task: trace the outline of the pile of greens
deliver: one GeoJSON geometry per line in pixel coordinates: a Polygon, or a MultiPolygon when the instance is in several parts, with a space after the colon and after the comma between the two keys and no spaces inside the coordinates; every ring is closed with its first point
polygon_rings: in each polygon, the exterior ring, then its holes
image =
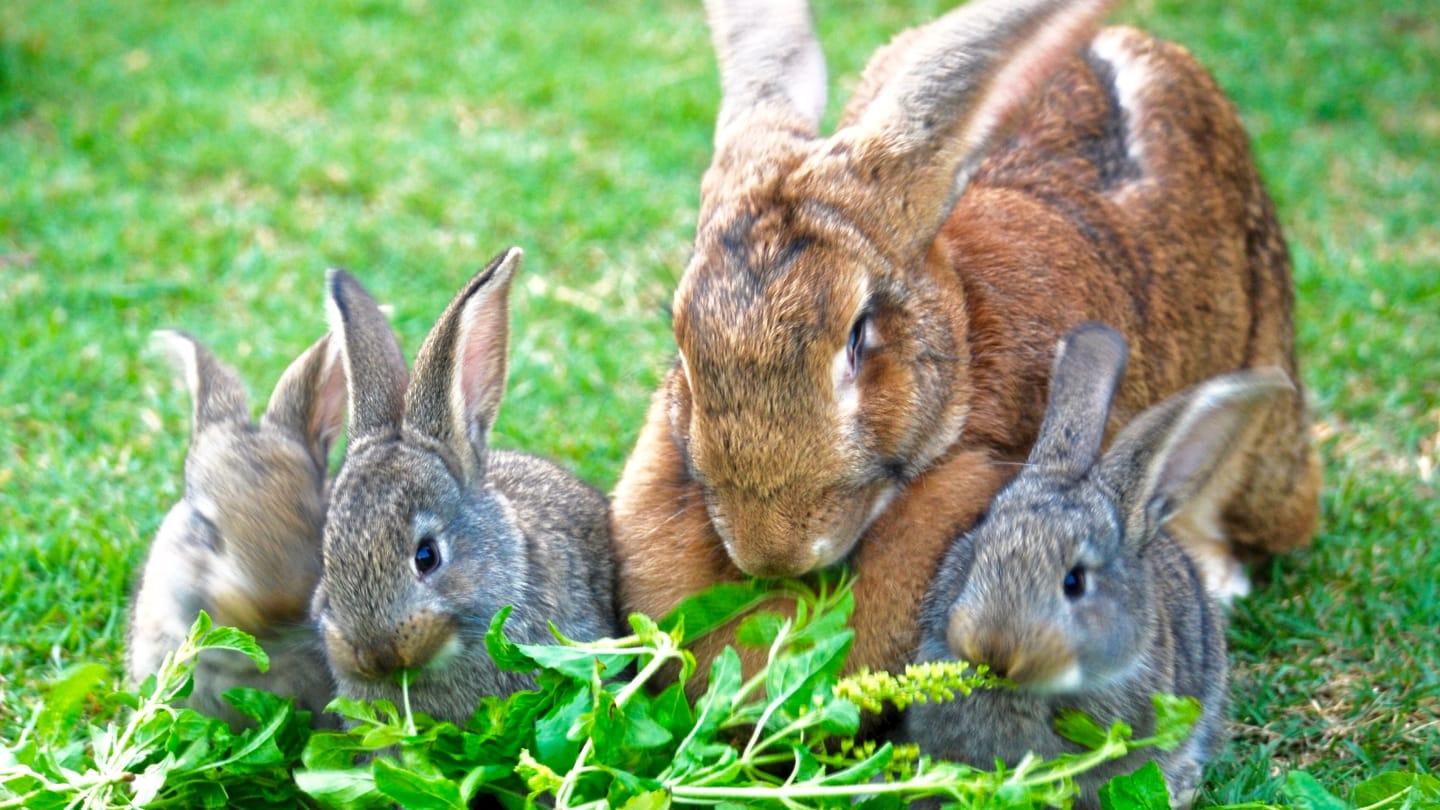
{"type": "MultiPolygon", "coordinates": [[[[239,806],[412,807],[523,806],[654,808],[682,805],[881,808],[929,797],[960,807],[1067,807],[1075,794],[1073,776],[1139,746],[1172,747],[1182,741],[1199,712],[1195,702],[1157,695],[1157,733],[1137,740],[1123,723],[1103,728],[1081,715],[1060,718],[1060,730],[1090,750],[1049,760],[1031,758],[989,771],[930,759],[908,745],[857,741],[862,715],[923,700],[963,699],[972,689],[1007,687],[984,671],[953,662],[912,666],[905,673],[840,676],[854,633],[846,626],[854,602],[847,583],[835,581],[810,587],[799,583],[723,585],[690,599],[661,622],[633,615],[628,637],[581,643],[558,636],[552,645],[514,644],[502,632],[509,610],[497,615],[485,642],[503,669],[534,674],[538,689],[484,700],[464,727],[415,714],[408,705],[338,699],[329,708],[346,719],[346,731],[311,731],[309,716],[284,699],[253,690],[234,690],[226,697],[255,724],[243,732],[178,705],[191,688],[195,660],[202,650],[227,649],[250,656],[264,669],[267,657],[249,636],[198,617],[188,640],[138,691],[91,696],[108,677],[99,664],[76,667],[57,680],[17,741],[0,746],[0,807],[206,807],[239,806]],[[768,651],[765,666],[747,679],[732,647],[713,660],[702,696],[689,701],[684,686],[695,674],[695,660],[685,645],[738,619],[737,643],[768,651]],[[756,609],[778,595],[794,600],[793,614],[756,609]],[[113,720],[74,730],[84,711],[113,720]]],[[[1416,774],[1386,774],[1354,788],[1350,802],[1365,808],[1420,807],[1440,802],[1440,781],[1416,774]]],[[[1169,808],[1164,782],[1153,764],[1110,782],[1101,793],[1106,808],[1169,808]]],[[[1349,807],[1301,772],[1287,782],[1287,794],[1297,805],[1327,809],[1349,807]]]]}

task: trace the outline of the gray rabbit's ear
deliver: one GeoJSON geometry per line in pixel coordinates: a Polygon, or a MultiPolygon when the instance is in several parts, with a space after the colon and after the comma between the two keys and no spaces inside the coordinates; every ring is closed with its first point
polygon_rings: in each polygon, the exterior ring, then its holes
{"type": "Polygon", "coordinates": [[[1077,479],[1092,467],[1099,455],[1113,398],[1125,369],[1128,352],[1125,340],[1117,331],[1103,324],[1087,323],[1073,329],[1059,342],[1052,368],[1046,414],[1029,458],[1031,467],[1077,479]]]}
{"type": "Polygon", "coordinates": [[[152,334],[152,343],[165,354],[184,381],[191,395],[193,406],[192,437],[197,436],[205,429],[215,424],[227,422],[248,423],[250,418],[244,386],[235,371],[223,363],[191,336],[179,330],[158,330],[152,334]]]}
{"type": "Polygon", "coordinates": [[[1193,387],[1145,411],[1121,432],[1100,464],[1101,477],[1119,494],[1121,505],[1133,525],[1144,525],[1146,536],[1181,512],[1208,511],[1217,516],[1224,497],[1236,483],[1219,474],[1233,455],[1245,445],[1260,417],[1280,396],[1296,390],[1286,374],[1276,367],[1230,373],[1193,387]]]}
{"type": "Polygon", "coordinates": [[[332,334],[338,336],[349,395],[349,435],[351,443],[369,434],[397,431],[402,418],[406,377],[405,361],[395,334],[374,300],[352,276],[343,270],[331,269],[327,274],[327,312],[332,334]]]}
{"type": "Polygon", "coordinates": [[[876,176],[893,181],[899,201],[929,215],[931,227],[916,232],[920,243],[928,246],[974,171],[996,143],[1002,142],[1013,122],[1065,58],[1077,52],[1099,27],[1110,0],[971,0],[910,35],[893,71],[852,125],[836,136],[856,139],[856,153],[866,155],[876,176]]]}
{"type": "Polygon", "coordinates": [[[508,345],[508,305],[511,282],[523,252],[516,246],[497,256],[456,295],[428,336],[417,356],[413,380],[405,397],[405,424],[448,445],[461,461],[467,480],[476,481],[484,476],[487,434],[495,419],[504,393],[508,345]]]}
{"type": "Polygon", "coordinates": [[[341,429],[346,405],[347,389],[339,342],[327,333],[290,364],[276,385],[263,417],[264,422],[287,430],[304,439],[323,467],[331,445],[341,429]]]}
{"type": "Polygon", "coordinates": [[[719,66],[723,94],[715,133],[716,151],[723,151],[729,144],[763,131],[781,130],[814,138],[825,107],[827,92],[827,74],[823,54],[815,33],[811,13],[806,0],[706,0],[707,15],[719,66]]]}

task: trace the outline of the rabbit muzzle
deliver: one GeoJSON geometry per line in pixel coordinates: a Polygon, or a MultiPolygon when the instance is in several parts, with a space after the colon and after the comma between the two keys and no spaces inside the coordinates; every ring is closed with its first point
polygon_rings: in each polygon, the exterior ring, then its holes
{"type": "Polygon", "coordinates": [[[453,657],[444,653],[454,648],[458,642],[456,632],[459,624],[453,616],[429,610],[423,610],[412,614],[396,625],[389,633],[363,639],[352,639],[336,628],[327,626],[324,634],[327,653],[333,667],[343,674],[374,681],[387,679],[402,669],[420,669],[440,663],[453,657]]]}
{"type": "Polygon", "coordinates": [[[733,562],[748,575],[759,577],[783,577],[800,576],[840,562],[854,549],[877,510],[873,508],[876,497],[867,492],[838,494],[827,493],[816,499],[754,499],[742,497],[711,497],[709,509],[713,524],[733,562]]]}
{"type": "Polygon", "coordinates": [[[984,664],[994,673],[1014,682],[1023,689],[1040,692],[1071,692],[1080,685],[1080,671],[1075,653],[1058,628],[1043,622],[1026,622],[1023,618],[1011,616],[1003,620],[977,620],[966,612],[957,610],[952,613],[947,630],[947,643],[953,655],[972,664],[984,664]]]}

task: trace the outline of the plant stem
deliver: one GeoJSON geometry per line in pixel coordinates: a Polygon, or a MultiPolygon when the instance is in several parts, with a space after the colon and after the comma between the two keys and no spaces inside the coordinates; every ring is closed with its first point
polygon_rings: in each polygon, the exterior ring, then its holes
{"type": "MultiPolygon", "coordinates": [[[[659,646],[646,648],[638,647],[630,651],[638,655],[651,654],[651,660],[630,682],[617,693],[615,700],[616,706],[622,708],[628,700],[671,660],[680,657],[672,641],[665,635],[659,637],[665,639],[659,646]]],[[[592,803],[571,806],[569,802],[577,786],[580,775],[586,770],[585,763],[594,750],[594,741],[593,736],[588,737],[578,754],[575,762],[569,770],[556,793],[556,810],[574,807],[584,807],[592,803]]]]}

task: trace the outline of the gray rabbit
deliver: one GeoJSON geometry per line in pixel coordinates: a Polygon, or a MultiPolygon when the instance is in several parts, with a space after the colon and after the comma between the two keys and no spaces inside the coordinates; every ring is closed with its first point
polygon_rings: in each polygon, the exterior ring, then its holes
{"type": "Polygon", "coordinates": [[[1282,371],[1271,369],[1229,374],[1195,386],[1147,410],[1122,429],[1103,458],[1100,453],[1113,397],[1128,354],[1122,336],[1106,326],[1087,323],[1065,336],[1054,360],[1047,413],[1025,469],[995,498],[985,518],[953,545],[922,606],[921,660],[959,659],[986,664],[1015,682],[1018,688],[981,691],[953,703],[915,705],[907,716],[907,731],[927,754],[987,767],[998,759],[1014,764],[1029,751],[1046,757],[1078,749],[1054,732],[1053,719],[1061,709],[1079,709],[1105,725],[1123,719],[1142,737],[1155,727],[1151,695],[1161,692],[1198,698],[1204,713],[1188,739],[1173,752],[1141,750],[1080,778],[1079,807],[1097,807],[1100,784],[1155,757],[1179,806],[1190,805],[1205,762],[1223,745],[1227,666],[1223,615],[1203,586],[1195,565],[1164,526],[1182,514],[1195,521],[1215,517],[1216,501],[1209,496],[1232,451],[1245,443],[1264,408],[1293,389],[1282,371]]]}
{"type": "Polygon", "coordinates": [[[464,722],[483,695],[509,693],[530,684],[527,678],[496,669],[482,640],[494,614],[506,604],[515,608],[506,628],[510,637],[537,643],[550,640],[547,621],[572,638],[594,639],[614,633],[613,564],[605,497],[556,465],[528,455],[488,449],[486,442],[504,391],[508,337],[508,294],[522,252],[514,247],[496,258],[455,296],[421,347],[409,382],[398,341],[371,297],[345,271],[331,271],[327,281],[332,329],[341,337],[351,400],[347,457],[335,483],[325,531],[323,577],[312,605],[341,694],[357,698],[400,700],[399,670],[410,669],[409,705],[436,718],[464,722]]]}
{"type": "Polygon", "coordinates": [[[326,458],[341,425],[346,397],[339,352],[327,335],[308,349],[283,374],[259,423],[251,421],[244,388],[237,375],[187,334],[161,330],[154,337],[182,373],[194,401],[192,439],[185,465],[184,497],[167,514],[152,545],[132,602],[126,661],[127,678],[135,685],[156,671],[167,654],[180,646],[199,610],[205,609],[217,624],[235,626],[256,636],[271,658],[271,668],[263,675],[240,653],[215,650],[201,654],[189,703],[195,709],[239,723],[244,721],[221,696],[228,688],[247,686],[295,697],[300,707],[319,713],[332,697],[333,689],[319,641],[306,614],[321,569],[321,539],[326,506],[326,458]]]}

